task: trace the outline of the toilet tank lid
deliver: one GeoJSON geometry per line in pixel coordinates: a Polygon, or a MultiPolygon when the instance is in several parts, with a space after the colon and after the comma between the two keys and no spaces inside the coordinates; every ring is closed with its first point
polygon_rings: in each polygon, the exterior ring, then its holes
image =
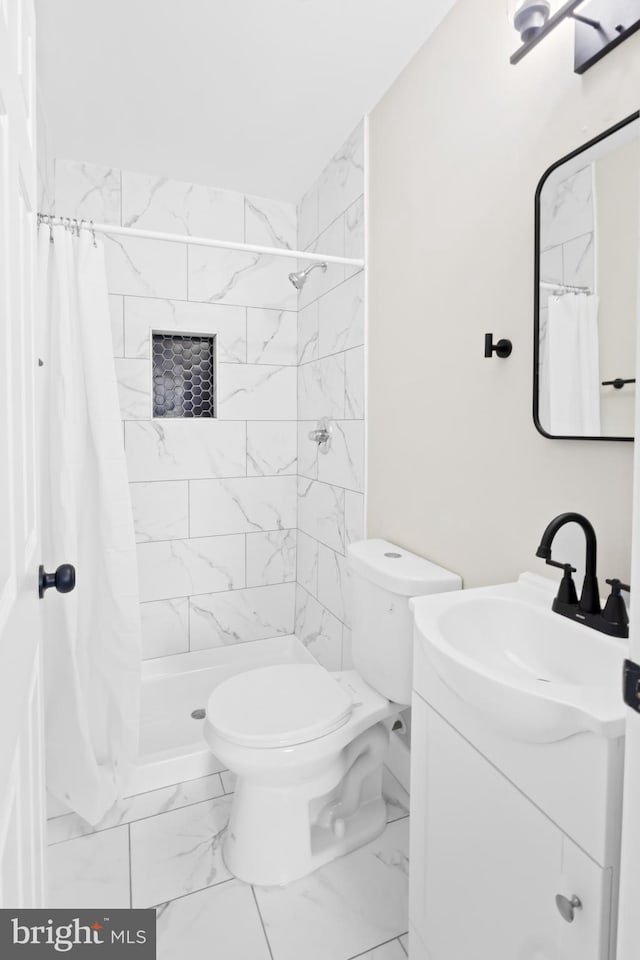
{"type": "Polygon", "coordinates": [[[458,575],[426,559],[382,539],[370,539],[351,544],[348,549],[349,564],[353,572],[396,595],[412,597],[460,589],[463,582],[458,575]]]}

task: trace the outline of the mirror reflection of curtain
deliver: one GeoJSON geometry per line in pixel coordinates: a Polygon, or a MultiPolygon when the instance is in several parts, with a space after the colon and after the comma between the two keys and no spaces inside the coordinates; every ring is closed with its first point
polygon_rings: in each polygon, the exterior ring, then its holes
{"type": "Polygon", "coordinates": [[[550,434],[563,436],[597,436],[601,435],[600,416],[600,383],[598,317],[598,297],[579,293],[549,298],[549,309],[546,340],[547,352],[546,362],[548,374],[549,424],[548,429],[550,434]]]}

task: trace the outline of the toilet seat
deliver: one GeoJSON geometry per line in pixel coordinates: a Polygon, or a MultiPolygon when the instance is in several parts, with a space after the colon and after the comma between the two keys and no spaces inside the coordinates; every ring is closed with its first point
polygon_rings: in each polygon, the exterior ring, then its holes
{"type": "Polygon", "coordinates": [[[334,731],[347,722],[354,706],[352,698],[332,675],[318,664],[287,664],[253,669],[225,680],[212,692],[207,705],[207,721],[219,735],[240,746],[265,748],[295,745],[320,738],[334,731]]]}

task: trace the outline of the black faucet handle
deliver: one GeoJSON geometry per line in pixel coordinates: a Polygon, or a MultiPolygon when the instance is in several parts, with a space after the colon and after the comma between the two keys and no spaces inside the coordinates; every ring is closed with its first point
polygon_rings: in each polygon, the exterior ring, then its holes
{"type": "Polygon", "coordinates": [[[578,598],[575,584],[572,575],[577,570],[569,563],[565,563],[554,561],[549,556],[546,560],[546,564],[559,569],[563,569],[563,576],[560,582],[557,595],[554,602],[553,610],[559,605],[563,607],[572,606],[577,606],[578,602],[578,598]]]}
{"type": "Polygon", "coordinates": [[[602,615],[603,619],[611,623],[625,627],[629,624],[629,619],[624,600],[621,594],[622,590],[630,591],[630,586],[622,583],[618,578],[606,579],[606,583],[611,586],[611,592],[606,602],[602,615]]]}
{"type": "Polygon", "coordinates": [[[576,570],[568,563],[554,563],[551,564],[564,570],[562,579],[560,583],[556,599],[559,604],[572,606],[578,604],[578,598],[575,584],[572,575],[576,570]]]}
{"type": "Polygon", "coordinates": [[[620,591],[625,591],[630,593],[631,589],[630,585],[622,583],[619,579],[615,578],[605,580],[605,582],[612,587],[611,593],[616,596],[620,596],[620,591]]]}
{"type": "Polygon", "coordinates": [[[572,567],[572,565],[568,563],[564,563],[555,561],[550,558],[546,560],[546,564],[564,571],[565,575],[569,575],[576,572],[576,568],[572,567]]]}

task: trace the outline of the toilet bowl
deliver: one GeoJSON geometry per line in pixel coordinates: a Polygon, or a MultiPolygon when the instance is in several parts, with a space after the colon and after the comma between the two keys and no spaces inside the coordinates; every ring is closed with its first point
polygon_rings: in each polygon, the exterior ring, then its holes
{"type": "Polygon", "coordinates": [[[411,702],[412,622],[408,606],[409,597],[461,587],[458,576],[381,539],[353,544],[349,551],[353,615],[353,658],[356,669],[331,673],[319,664],[291,664],[259,668],[235,676],[218,685],[209,698],[204,729],[205,739],[218,760],[237,776],[229,823],[223,843],[223,857],[230,872],[243,881],[261,885],[283,885],[376,838],[385,828],[386,812],[382,791],[382,772],[393,718],[411,702]]]}

